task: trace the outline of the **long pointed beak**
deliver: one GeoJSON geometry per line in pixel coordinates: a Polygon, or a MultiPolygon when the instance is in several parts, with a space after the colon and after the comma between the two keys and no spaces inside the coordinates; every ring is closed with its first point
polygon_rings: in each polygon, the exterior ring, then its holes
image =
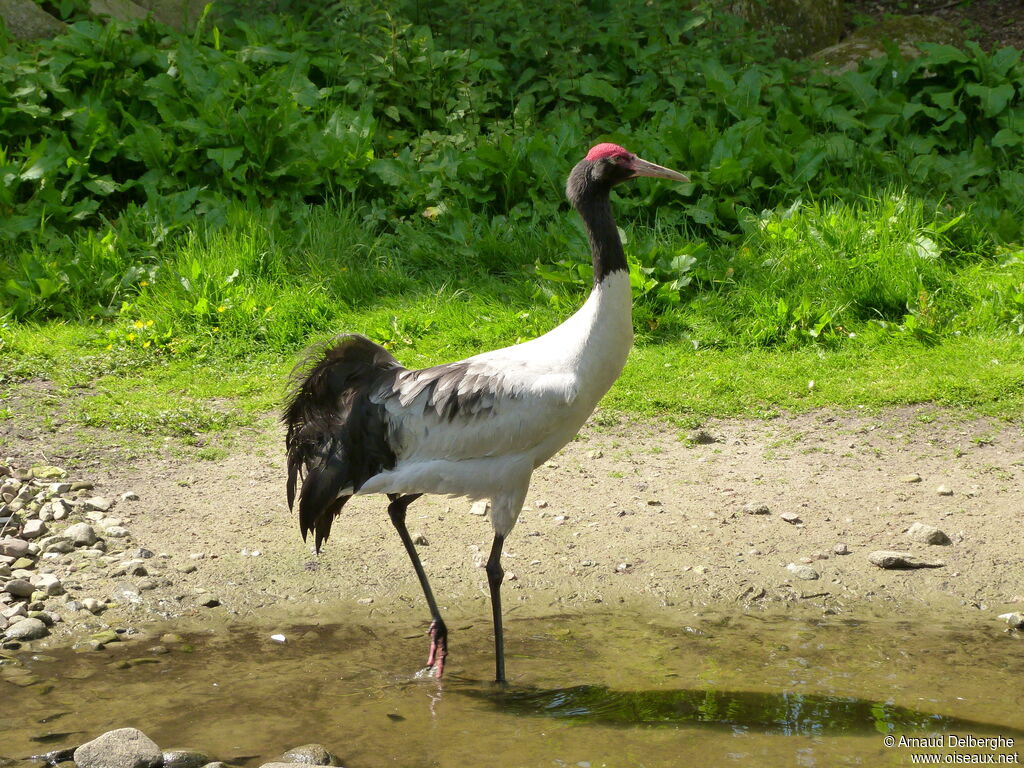
{"type": "Polygon", "coordinates": [[[654,164],[635,156],[630,166],[634,172],[633,177],[645,176],[649,177],[664,178],[681,182],[690,182],[689,178],[685,175],[665,167],[654,164]]]}

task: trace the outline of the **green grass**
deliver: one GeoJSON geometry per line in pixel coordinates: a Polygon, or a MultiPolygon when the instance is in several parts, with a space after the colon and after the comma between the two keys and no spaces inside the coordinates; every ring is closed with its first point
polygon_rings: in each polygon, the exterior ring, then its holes
{"type": "MultiPolygon", "coordinates": [[[[59,396],[25,397],[36,417],[145,435],[172,435],[185,441],[260,426],[281,402],[289,371],[305,345],[343,331],[361,331],[392,349],[405,365],[418,368],[533,337],[560,323],[584,298],[589,285],[578,279],[552,283],[535,267],[569,255],[569,263],[585,262],[587,245],[569,212],[540,232],[510,225],[502,229],[466,216],[442,226],[425,220],[379,235],[342,208],[310,208],[293,217],[301,226],[283,226],[271,211],[238,206],[224,228],[194,231],[170,244],[161,265],[115,315],[85,321],[0,324],[0,365],[7,394],[31,392],[19,382],[41,377],[52,382],[59,396]]],[[[1020,333],[1020,295],[1024,288],[1022,265],[1013,251],[979,253],[963,242],[962,218],[946,217],[946,227],[915,201],[889,194],[852,206],[840,203],[800,206],[759,218],[736,249],[700,253],[700,274],[671,305],[637,287],[637,345],[626,371],[603,404],[607,412],[657,417],[685,425],[705,416],[772,416],[784,411],[935,403],[1013,418],[1024,403],[1024,337],[1020,333]]],[[[692,247],[686,233],[627,227],[628,251],[650,261],[652,252],[673,254],[692,247]]],[[[221,455],[217,446],[205,448],[207,458],[221,455]]]]}

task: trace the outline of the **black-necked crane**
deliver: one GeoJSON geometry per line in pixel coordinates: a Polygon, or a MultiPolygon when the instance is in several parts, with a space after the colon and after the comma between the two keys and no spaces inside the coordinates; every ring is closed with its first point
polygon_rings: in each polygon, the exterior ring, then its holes
{"type": "Polygon", "coordinates": [[[431,612],[428,665],[440,679],[447,654],[447,629],[405,523],[407,506],[424,493],[490,500],[494,538],[486,566],[494,623],[496,681],[505,682],[500,590],[504,574],[500,561],[503,544],[521,512],[533,471],[571,440],[621,373],[632,345],[631,290],[627,262],[611,210],[610,193],[615,185],[642,176],[688,181],[687,176],[643,160],[615,143],[596,144],[569,174],[565,192],[585,223],[592,251],[593,288],[583,307],[557,327],[534,340],[419,371],[404,369],[388,351],[360,334],[345,334],[312,353],[306,364],[300,365],[283,419],[287,427],[288,501],[292,508],[297,493],[302,536],[314,531],[317,552],[328,537],[334,520],[352,495],[387,494],[389,516],[408,553],[431,612]]]}

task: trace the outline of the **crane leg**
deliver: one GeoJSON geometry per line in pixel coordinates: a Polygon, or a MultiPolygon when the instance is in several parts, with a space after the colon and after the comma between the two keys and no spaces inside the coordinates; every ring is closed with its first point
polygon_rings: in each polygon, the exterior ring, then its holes
{"type": "Polygon", "coordinates": [[[432,617],[429,633],[431,640],[431,644],[427,662],[427,667],[433,667],[436,678],[440,679],[443,673],[445,660],[447,655],[447,628],[439,612],[431,587],[405,523],[406,509],[411,502],[418,498],[422,494],[410,494],[406,495],[388,494],[390,502],[388,509],[390,518],[400,537],[411,560],[425,597],[432,617]]]}
{"type": "Polygon", "coordinates": [[[500,590],[504,574],[500,561],[501,553],[504,540],[504,536],[496,533],[486,566],[492,606],[495,642],[496,683],[505,683],[504,654],[504,647],[500,590]]]}

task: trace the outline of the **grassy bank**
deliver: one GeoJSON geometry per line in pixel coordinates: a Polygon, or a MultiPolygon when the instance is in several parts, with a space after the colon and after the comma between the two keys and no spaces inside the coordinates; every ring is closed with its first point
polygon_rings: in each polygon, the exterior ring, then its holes
{"type": "Polygon", "coordinates": [[[691,176],[688,186],[638,180],[614,201],[631,263],[637,350],[606,408],[687,422],[707,416],[936,401],[1012,417],[1020,404],[1024,298],[1024,167],[1020,121],[1024,74],[1020,52],[924,45],[920,59],[886,56],[852,72],[834,73],[775,57],[768,37],[700,4],[687,13],[661,3],[625,2],[597,8],[566,1],[543,9],[489,1],[467,16],[461,4],[397,3],[388,11],[360,2],[250,20],[208,17],[188,36],[152,23],[102,25],[72,16],[65,35],[30,45],[1,39],[5,65],[0,75],[0,360],[0,418],[24,407],[73,425],[100,425],[149,434],[215,432],[254,423],[279,400],[287,372],[305,345],[344,330],[362,332],[389,347],[408,366],[424,366],[537,336],[567,317],[583,300],[592,280],[586,238],[561,189],[564,176],[591,143],[608,138],[691,176]],[[31,381],[53,383],[37,397],[31,381]]]}
{"type": "MultiPolygon", "coordinates": [[[[343,209],[307,208],[301,226],[285,225],[270,213],[238,207],[229,226],[195,231],[172,247],[170,254],[112,318],[3,324],[0,330],[0,354],[7,393],[16,392],[20,381],[43,378],[57,386],[31,406],[73,425],[96,425],[142,433],[192,435],[255,424],[279,403],[289,370],[306,344],[341,331],[360,331],[385,344],[409,367],[423,367],[542,334],[574,310],[589,290],[586,242],[569,212],[540,233],[533,227],[469,228],[460,241],[433,222],[414,223],[394,234],[375,235],[343,209]],[[551,280],[548,265],[561,263],[565,280],[551,280]]],[[[694,249],[692,241],[663,227],[625,227],[635,281],[637,345],[625,374],[604,403],[607,411],[656,416],[684,426],[707,416],[766,415],[825,407],[868,407],[935,402],[1013,418],[1024,400],[1024,338],[1020,334],[1024,266],[1014,252],[970,253],[952,244],[964,219],[931,219],[919,203],[890,195],[854,206],[810,204],[759,219],[736,250],[694,249]],[[647,285],[636,252],[689,259],[694,279],[677,289],[680,299],[668,303],[647,285]]]]}

